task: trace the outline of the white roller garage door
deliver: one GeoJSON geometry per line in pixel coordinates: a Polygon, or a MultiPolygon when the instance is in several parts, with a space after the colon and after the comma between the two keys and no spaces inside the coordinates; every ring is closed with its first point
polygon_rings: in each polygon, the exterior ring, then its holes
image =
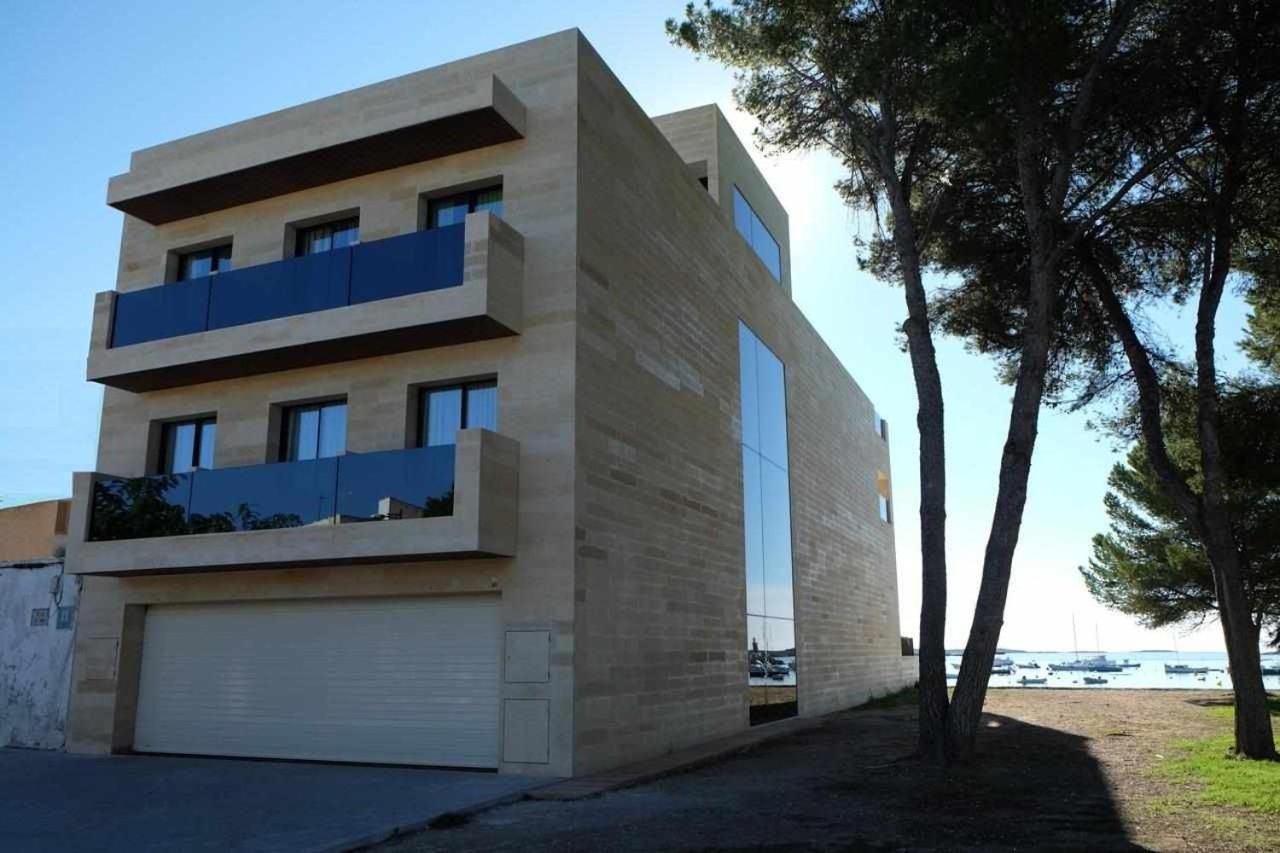
{"type": "Polygon", "coordinates": [[[498,598],[486,597],[385,598],[150,606],[146,613],[134,746],[137,751],[494,768],[497,764],[500,648],[498,598]]]}

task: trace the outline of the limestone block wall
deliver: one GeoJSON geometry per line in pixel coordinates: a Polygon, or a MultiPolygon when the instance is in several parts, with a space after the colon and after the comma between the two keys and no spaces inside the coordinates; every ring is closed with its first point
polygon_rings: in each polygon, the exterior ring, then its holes
{"type": "MultiPolygon", "coordinates": [[[[787,372],[796,617],[801,715],[822,714],[908,682],[900,654],[893,528],[878,518],[876,472],[889,473],[888,446],[874,429],[872,405],[722,212],[733,169],[708,177],[719,198],[704,189],[655,123],[646,117],[587,43],[581,57],[577,388],[575,773],[668,751],[747,727],[746,642],[737,327],[740,318],[784,361],[787,372]]],[[[716,143],[717,163],[725,160],[723,140],[716,143]]],[[[698,136],[685,124],[686,139],[698,136]]]]}

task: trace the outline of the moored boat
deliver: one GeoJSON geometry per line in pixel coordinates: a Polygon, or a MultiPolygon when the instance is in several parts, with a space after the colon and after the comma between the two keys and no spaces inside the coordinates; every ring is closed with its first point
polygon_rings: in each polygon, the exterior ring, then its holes
{"type": "Polygon", "coordinates": [[[1100,685],[1108,683],[1108,680],[1104,678],[1091,676],[1085,676],[1083,680],[1086,685],[1100,685]]]}
{"type": "Polygon", "coordinates": [[[1194,667],[1182,664],[1165,664],[1164,669],[1166,674],[1184,674],[1201,675],[1210,672],[1209,667],[1194,667]]]}
{"type": "Polygon", "coordinates": [[[1083,658],[1056,664],[1052,663],[1048,665],[1050,671],[1077,672],[1095,672],[1118,673],[1123,671],[1126,665],[1110,660],[1104,653],[1093,657],[1083,658]]]}

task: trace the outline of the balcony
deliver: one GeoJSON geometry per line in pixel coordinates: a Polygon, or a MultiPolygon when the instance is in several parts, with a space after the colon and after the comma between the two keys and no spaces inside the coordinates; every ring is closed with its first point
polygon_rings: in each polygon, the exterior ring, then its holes
{"type": "Polygon", "coordinates": [[[113,387],[139,392],[517,334],[521,331],[523,240],[514,229],[490,213],[469,214],[464,224],[412,233],[318,254],[224,272],[212,276],[121,293],[106,291],[96,296],[87,378],[113,387]]]}
{"type": "Polygon", "coordinates": [[[516,538],[519,444],[486,429],[459,430],[457,445],[347,455],[324,459],[205,470],[182,474],[128,478],[92,473],[76,473],[66,559],[70,573],[118,576],[454,558],[513,556],[516,538]]]}

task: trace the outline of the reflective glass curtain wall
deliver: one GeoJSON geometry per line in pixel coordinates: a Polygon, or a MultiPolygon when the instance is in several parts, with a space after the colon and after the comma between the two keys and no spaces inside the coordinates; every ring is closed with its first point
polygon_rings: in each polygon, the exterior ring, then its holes
{"type": "Polygon", "coordinates": [[[798,675],[794,620],[785,374],[782,362],[741,322],[739,326],[744,513],[748,671],[751,724],[757,724],[797,714],[798,675]]]}

